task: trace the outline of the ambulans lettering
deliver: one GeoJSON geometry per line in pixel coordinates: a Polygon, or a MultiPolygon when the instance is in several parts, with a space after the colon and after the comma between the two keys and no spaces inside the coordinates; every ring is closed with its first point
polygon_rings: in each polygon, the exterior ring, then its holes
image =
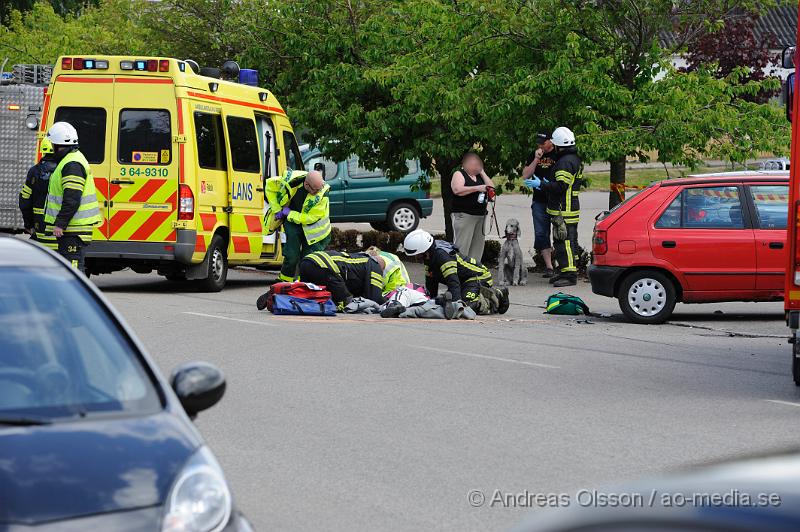
{"type": "Polygon", "coordinates": [[[235,183],[235,181],[232,185],[232,200],[239,200],[252,201],[253,197],[253,185],[249,183],[235,183]]]}

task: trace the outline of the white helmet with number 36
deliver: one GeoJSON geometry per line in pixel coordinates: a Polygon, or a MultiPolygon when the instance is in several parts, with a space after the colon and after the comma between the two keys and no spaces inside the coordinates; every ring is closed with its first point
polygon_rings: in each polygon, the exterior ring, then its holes
{"type": "Polygon", "coordinates": [[[431,234],[426,231],[421,229],[417,229],[409,233],[404,240],[403,246],[405,254],[409,256],[415,256],[426,252],[433,244],[434,240],[431,234]]]}
{"type": "Polygon", "coordinates": [[[574,133],[569,129],[565,127],[558,127],[552,134],[552,141],[554,145],[560,147],[564,147],[575,146],[576,142],[574,133]]]}
{"type": "Polygon", "coordinates": [[[47,132],[47,137],[53,145],[62,146],[78,145],[78,135],[76,129],[71,124],[62,121],[54,123],[47,132]]]}

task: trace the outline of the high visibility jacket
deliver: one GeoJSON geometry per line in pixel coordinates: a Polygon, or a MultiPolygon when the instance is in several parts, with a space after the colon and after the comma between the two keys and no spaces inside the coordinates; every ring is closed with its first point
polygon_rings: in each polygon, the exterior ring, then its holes
{"type": "MultiPolygon", "coordinates": [[[[314,244],[326,238],[331,232],[328,195],[331,187],[326,183],[320,191],[314,195],[308,194],[300,211],[291,211],[287,218],[289,222],[301,225],[306,239],[309,244],[314,244]]],[[[267,214],[268,218],[266,221],[269,232],[274,232],[282,223],[274,219],[274,214],[289,204],[292,198],[303,185],[307,172],[288,170],[283,176],[268,179],[265,185],[265,195],[270,208],[267,214]]]]}
{"type": "Polygon", "coordinates": [[[95,191],[95,187],[91,168],[85,157],[79,151],[75,150],[66,154],[57,165],[50,178],[44,216],[46,232],[51,233],[53,225],[62,227],[66,233],[75,234],[85,241],[91,241],[92,228],[102,221],[95,191]],[[64,168],[71,163],[78,163],[82,168],[86,177],[72,174],[62,175],[64,168]]]}
{"type": "Polygon", "coordinates": [[[438,287],[440,283],[445,284],[452,295],[454,301],[463,299],[465,286],[469,284],[478,284],[488,286],[493,286],[493,280],[490,271],[474,258],[466,257],[458,252],[452,243],[440,240],[434,240],[433,248],[429,258],[426,262],[426,288],[432,298],[438,294],[438,287]]]}
{"type": "Polygon", "coordinates": [[[25,228],[34,230],[38,241],[54,249],[58,247],[54,237],[45,237],[44,213],[50,177],[57,165],[52,155],[47,154],[35,165],[29,169],[24,183],[19,195],[19,206],[22,213],[25,228]]]}
{"type": "Polygon", "coordinates": [[[403,263],[398,256],[387,252],[382,251],[378,254],[386,263],[386,267],[383,271],[383,295],[395,290],[400,287],[411,283],[408,273],[403,263]]]}
{"type": "Polygon", "coordinates": [[[565,223],[578,223],[580,215],[579,192],[584,186],[580,160],[574,147],[570,147],[563,150],[559,153],[553,170],[553,180],[543,184],[548,200],[547,213],[553,216],[563,216],[565,223]]]}
{"type": "Polygon", "coordinates": [[[372,257],[365,253],[349,253],[330,251],[321,251],[308,254],[303,260],[311,260],[323,269],[329,270],[343,278],[349,292],[356,297],[364,297],[380,304],[385,300],[383,293],[384,288],[383,277],[379,263],[372,257]]]}

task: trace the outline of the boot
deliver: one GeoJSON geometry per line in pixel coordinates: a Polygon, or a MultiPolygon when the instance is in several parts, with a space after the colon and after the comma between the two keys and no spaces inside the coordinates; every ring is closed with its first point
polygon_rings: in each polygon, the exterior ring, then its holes
{"type": "Polygon", "coordinates": [[[457,302],[452,302],[452,295],[448,290],[444,295],[444,300],[442,305],[444,309],[445,318],[448,320],[454,319],[458,310],[457,302]]]}
{"type": "Polygon", "coordinates": [[[565,276],[564,275],[563,273],[558,273],[553,276],[549,278],[549,283],[552,284],[553,284],[565,276]]]}
{"type": "Polygon", "coordinates": [[[558,288],[571,286],[575,286],[577,283],[577,276],[565,275],[560,278],[560,279],[553,283],[553,286],[558,288]]]}
{"type": "Polygon", "coordinates": [[[505,287],[497,290],[498,294],[498,298],[499,302],[497,310],[499,314],[505,314],[509,308],[510,305],[509,292],[507,287],[505,287]]]}
{"type": "Polygon", "coordinates": [[[269,293],[267,292],[258,297],[256,304],[257,308],[259,311],[263,310],[267,308],[267,304],[268,298],[269,293]]]}
{"type": "Polygon", "coordinates": [[[545,278],[549,279],[556,275],[553,269],[549,268],[548,269],[547,268],[542,276],[544,278],[545,278]]]}
{"type": "Polygon", "coordinates": [[[382,318],[396,318],[406,310],[404,306],[398,302],[394,301],[387,304],[385,308],[379,313],[382,318]]]}

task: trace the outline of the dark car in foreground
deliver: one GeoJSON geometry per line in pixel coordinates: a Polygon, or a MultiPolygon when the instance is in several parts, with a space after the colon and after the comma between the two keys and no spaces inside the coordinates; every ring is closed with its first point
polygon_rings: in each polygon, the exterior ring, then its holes
{"type": "Polygon", "coordinates": [[[749,458],[709,465],[688,472],[633,484],[601,489],[580,488],[563,496],[560,510],[535,512],[523,525],[516,528],[515,532],[663,532],[671,531],[714,532],[791,532],[800,530],[800,453],[791,453],[749,458]]]}
{"type": "Polygon", "coordinates": [[[588,272],[594,293],[618,299],[621,310],[632,321],[639,323],[661,323],[668,320],[677,302],[698,303],[733,301],[779,301],[783,299],[786,252],[785,248],[788,211],[788,172],[736,172],[666,180],[652,185],[610,211],[599,216],[594,230],[592,261],[588,272]]]}
{"type": "Polygon", "coordinates": [[[234,507],[231,493],[219,464],[189,419],[220,400],[225,390],[225,378],[217,368],[205,363],[185,364],[174,371],[168,385],[137,339],[97,289],[58,256],[38,245],[12,237],[0,237],[0,530],[127,530],[193,531],[250,530],[249,524],[234,507]]]}

